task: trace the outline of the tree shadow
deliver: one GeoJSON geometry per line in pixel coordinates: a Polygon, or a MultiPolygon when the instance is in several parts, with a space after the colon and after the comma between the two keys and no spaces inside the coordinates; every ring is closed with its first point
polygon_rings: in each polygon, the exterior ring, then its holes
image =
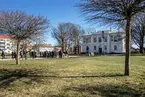
{"type": "Polygon", "coordinates": [[[39,82],[42,80],[40,78],[34,77],[33,78],[31,77],[29,76],[32,75],[38,74],[36,73],[40,71],[38,70],[33,70],[19,69],[11,70],[5,69],[1,69],[0,72],[0,88],[5,88],[9,87],[12,83],[22,78],[28,78],[29,80],[30,81],[25,83],[29,84],[33,82],[39,82]]]}
{"type": "Polygon", "coordinates": [[[23,78],[28,80],[24,81],[26,80],[20,80],[22,81],[26,84],[32,84],[34,82],[39,83],[43,81],[41,80],[45,78],[48,79],[67,79],[71,78],[69,79],[84,78],[91,78],[106,77],[121,77],[124,75],[120,74],[116,74],[112,75],[114,74],[102,75],[95,75],[85,76],[87,75],[81,76],[60,76],[56,74],[58,73],[54,72],[50,72],[48,71],[46,72],[50,74],[48,75],[49,74],[44,74],[42,70],[34,69],[30,70],[26,69],[16,69],[12,70],[8,69],[1,69],[0,72],[0,88],[6,88],[10,86],[16,81],[21,79],[23,78]]]}
{"type": "Polygon", "coordinates": [[[99,96],[108,97],[142,97],[140,96],[145,97],[145,95],[142,95],[141,91],[138,91],[140,90],[132,86],[115,84],[99,84],[101,85],[97,85],[93,86],[95,85],[92,86],[88,85],[84,85],[77,87],[72,87],[69,89],[68,88],[64,90],[69,91],[69,90],[73,91],[81,93],[86,93],[91,96],[95,97],[99,96]]]}
{"type": "MultiPolygon", "coordinates": [[[[35,74],[31,74],[27,75],[27,76],[28,77],[36,78],[34,77],[38,78],[36,77],[41,78],[53,78],[64,79],[68,79],[71,78],[69,79],[83,78],[94,78],[105,77],[105,78],[109,77],[107,78],[112,77],[122,77],[125,75],[121,74],[117,74],[111,75],[113,74],[103,75],[90,75],[76,76],[60,76],[56,74],[53,74],[51,71],[51,75],[44,75],[40,74],[42,75],[38,74],[40,75],[35,74]]],[[[23,75],[25,78],[26,76],[26,75],[23,75]]]]}

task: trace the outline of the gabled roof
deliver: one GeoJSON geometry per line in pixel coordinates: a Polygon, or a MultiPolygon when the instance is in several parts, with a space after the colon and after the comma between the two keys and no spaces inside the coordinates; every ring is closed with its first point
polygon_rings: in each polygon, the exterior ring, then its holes
{"type": "Polygon", "coordinates": [[[50,44],[39,44],[35,45],[37,46],[45,48],[52,48],[54,47],[50,44]]]}
{"type": "Polygon", "coordinates": [[[5,34],[0,34],[0,38],[3,39],[10,39],[11,37],[9,35],[5,34]]]}

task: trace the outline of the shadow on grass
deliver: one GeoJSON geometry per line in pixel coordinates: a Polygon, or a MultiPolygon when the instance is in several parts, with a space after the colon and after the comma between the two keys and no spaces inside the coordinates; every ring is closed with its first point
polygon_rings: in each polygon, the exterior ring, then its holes
{"type": "Polygon", "coordinates": [[[1,69],[0,72],[0,88],[6,88],[10,86],[14,82],[21,79],[22,78],[28,79],[30,81],[22,81],[25,82],[27,84],[32,84],[30,83],[37,82],[37,83],[41,82],[41,80],[45,78],[52,79],[56,78],[59,79],[75,78],[91,78],[106,77],[119,77],[124,76],[120,74],[110,75],[112,74],[96,76],[95,75],[93,76],[56,76],[57,74],[53,72],[47,72],[51,75],[45,75],[45,73],[42,73],[42,71],[35,69],[35,70],[19,69],[12,70],[6,69],[1,69]]]}
{"type": "Polygon", "coordinates": [[[58,93],[58,94],[54,92],[49,92],[47,93],[42,95],[42,97],[145,97],[145,96],[144,92],[139,90],[139,89],[134,86],[130,85],[118,84],[105,84],[101,83],[96,85],[95,83],[91,83],[91,85],[85,84],[87,85],[74,86],[65,88],[61,90],[62,91],[58,93]]]}
{"type": "Polygon", "coordinates": [[[36,74],[37,70],[33,71],[35,70],[32,71],[23,69],[7,70],[9,69],[3,69],[1,70],[0,71],[0,88],[5,88],[9,87],[12,83],[22,78],[28,78],[29,79],[29,83],[26,84],[28,84],[34,82],[40,82],[40,79],[36,77],[32,78],[28,75],[32,75],[36,74]]]}
{"type": "Polygon", "coordinates": [[[132,86],[126,85],[113,84],[109,84],[105,85],[106,84],[101,84],[99,85],[95,85],[91,86],[87,85],[83,85],[78,87],[73,87],[69,89],[66,90],[69,90],[81,93],[87,93],[88,95],[97,96],[113,97],[141,97],[139,96],[145,97],[145,95],[142,95],[141,91],[138,91],[140,90],[132,86]]]}
{"type": "Polygon", "coordinates": [[[54,76],[40,75],[30,75],[30,77],[42,77],[55,78],[65,78],[63,79],[67,78],[71,78],[69,79],[74,78],[92,78],[103,77],[107,77],[105,78],[110,77],[122,77],[124,75],[120,74],[115,74],[117,75],[94,75],[84,76],[86,75],[82,76],[54,76]]]}

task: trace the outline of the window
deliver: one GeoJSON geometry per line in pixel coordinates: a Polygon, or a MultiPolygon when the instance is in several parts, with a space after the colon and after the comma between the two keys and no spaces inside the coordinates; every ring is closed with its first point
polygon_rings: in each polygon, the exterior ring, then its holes
{"type": "Polygon", "coordinates": [[[118,41],[121,41],[122,37],[121,39],[121,35],[118,35],[118,41]]]}
{"type": "Polygon", "coordinates": [[[86,43],[88,43],[88,38],[86,38],[86,43]]]}
{"type": "Polygon", "coordinates": [[[3,48],[4,50],[5,46],[0,46],[0,48],[3,48]]]}
{"type": "Polygon", "coordinates": [[[99,37],[99,42],[102,42],[101,37],[99,37]]]}
{"type": "Polygon", "coordinates": [[[111,41],[114,41],[113,36],[109,36],[111,37],[111,41]]]}
{"type": "Polygon", "coordinates": [[[94,46],[94,50],[96,50],[96,46],[94,46]]]}
{"type": "Polygon", "coordinates": [[[88,38],[88,43],[91,43],[91,37],[88,38]]]}
{"type": "Polygon", "coordinates": [[[107,37],[104,37],[104,42],[107,42],[107,37]]]}
{"type": "Polygon", "coordinates": [[[84,41],[86,43],[91,43],[91,37],[86,37],[84,41]]]}
{"type": "Polygon", "coordinates": [[[5,42],[0,42],[0,44],[5,45],[5,42]]]}
{"type": "Polygon", "coordinates": [[[114,50],[117,50],[117,46],[115,44],[114,46],[114,50]]]}
{"type": "Polygon", "coordinates": [[[2,39],[0,39],[0,41],[5,41],[2,39]]]}
{"type": "Polygon", "coordinates": [[[98,42],[97,41],[96,37],[94,37],[93,40],[94,43],[98,42]]]}
{"type": "Polygon", "coordinates": [[[105,50],[107,50],[107,46],[105,44],[104,49],[105,50]]]}
{"type": "Polygon", "coordinates": [[[10,45],[8,42],[7,45],[10,45]]]}
{"type": "Polygon", "coordinates": [[[7,39],[8,42],[11,40],[7,39]]]}
{"type": "Polygon", "coordinates": [[[7,49],[10,49],[10,47],[7,47],[7,49]]]}
{"type": "Polygon", "coordinates": [[[117,42],[117,36],[114,36],[114,42],[117,42]]]}
{"type": "Polygon", "coordinates": [[[85,42],[86,38],[83,38],[83,43],[86,43],[86,40],[85,42]]]}

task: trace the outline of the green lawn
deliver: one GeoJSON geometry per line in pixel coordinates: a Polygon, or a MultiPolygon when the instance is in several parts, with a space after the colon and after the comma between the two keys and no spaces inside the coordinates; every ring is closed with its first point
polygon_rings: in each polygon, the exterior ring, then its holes
{"type": "Polygon", "coordinates": [[[124,72],[124,57],[122,56],[99,56],[97,57],[82,57],[78,58],[60,59],[51,59],[37,60],[33,60],[21,61],[21,65],[15,65],[15,61],[0,61],[0,97],[56,97],[105,97],[145,97],[145,57],[143,56],[132,56],[131,59],[131,66],[130,64],[131,73],[130,77],[127,77],[123,76],[124,72]]]}

